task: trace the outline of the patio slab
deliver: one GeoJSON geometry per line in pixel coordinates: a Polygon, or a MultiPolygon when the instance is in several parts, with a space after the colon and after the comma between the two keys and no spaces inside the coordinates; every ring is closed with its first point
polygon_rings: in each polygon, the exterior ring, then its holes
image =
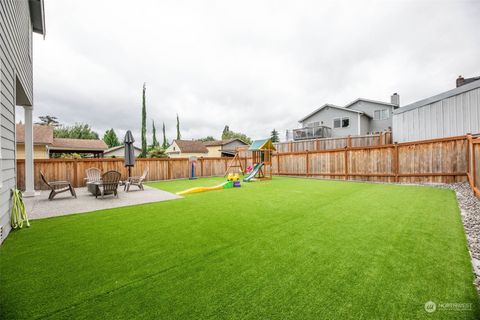
{"type": "Polygon", "coordinates": [[[118,198],[111,195],[105,196],[105,199],[97,198],[87,191],[87,188],[76,188],[77,199],[73,198],[68,192],[57,195],[52,201],[48,200],[49,190],[42,190],[38,196],[31,198],[24,198],[25,203],[28,215],[30,220],[53,217],[113,208],[157,202],[178,199],[183,197],[171,193],[147,186],[144,186],[144,191],[137,190],[132,188],[129,192],[124,192],[123,187],[119,188],[119,194],[118,198]]]}

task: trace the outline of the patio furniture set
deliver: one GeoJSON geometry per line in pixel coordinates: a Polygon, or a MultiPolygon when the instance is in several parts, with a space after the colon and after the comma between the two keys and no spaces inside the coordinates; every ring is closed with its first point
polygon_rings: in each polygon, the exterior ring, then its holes
{"type": "MultiPolygon", "coordinates": [[[[102,173],[98,168],[90,168],[86,170],[86,178],[85,178],[87,189],[96,199],[99,195],[103,199],[105,195],[112,195],[118,198],[118,187],[123,186],[125,192],[129,192],[131,186],[136,186],[143,191],[144,189],[143,183],[148,173],[148,168],[144,170],[143,174],[140,176],[135,176],[129,177],[124,180],[121,180],[121,173],[113,170],[102,173]]],[[[48,199],[51,200],[58,194],[69,191],[73,197],[77,198],[75,190],[69,181],[48,181],[43,172],[40,172],[41,180],[51,189],[48,199]]]]}

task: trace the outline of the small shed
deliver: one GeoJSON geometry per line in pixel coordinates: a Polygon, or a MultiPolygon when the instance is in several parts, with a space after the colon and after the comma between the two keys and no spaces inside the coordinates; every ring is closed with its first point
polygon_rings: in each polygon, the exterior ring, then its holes
{"type": "Polygon", "coordinates": [[[258,174],[258,178],[268,179],[272,179],[272,155],[273,151],[276,151],[275,147],[271,139],[264,139],[260,140],[255,140],[251,145],[248,150],[252,152],[252,160],[254,164],[263,163],[263,167],[258,174]]]}

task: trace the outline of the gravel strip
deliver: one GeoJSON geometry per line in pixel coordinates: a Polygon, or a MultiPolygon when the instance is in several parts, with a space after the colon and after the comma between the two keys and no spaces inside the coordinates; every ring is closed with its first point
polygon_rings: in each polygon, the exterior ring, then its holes
{"type": "Polygon", "coordinates": [[[474,283],[477,289],[477,291],[480,295],[480,200],[475,197],[468,182],[464,182],[460,183],[456,183],[439,186],[436,187],[445,188],[450,188],[456,192],[457,200],[461,211],[461,215],[467,239],[475,275],[475,279],[474,283]]]}

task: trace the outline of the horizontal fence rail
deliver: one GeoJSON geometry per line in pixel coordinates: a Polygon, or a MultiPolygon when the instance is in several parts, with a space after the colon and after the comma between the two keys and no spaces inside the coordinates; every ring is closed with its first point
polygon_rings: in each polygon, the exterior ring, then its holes
{"type": "MultiPolygon", "coordinates": [[[[467,135],[462,136],[402,143],[393,143],[370,146],[357,146],[350,144],[346,146],[328,149],[280,152],[274,152],[272,158],[272,171],[273,175],[313,177],[329,179],[411,183],[448,183],[468,181],[476,195],[480,197],[480,171],[476,168],[480,161],[480,140],[477,136],[467,135]]],[[[49,180],[68,180],[77,188],[85,185],[85,170],[94,167],[103,171],[114,170],[121,172],[123,178],[127,177],[127,171],[121,158],[113,159],[51,159],[34,161],[35,189],[44,189],[40,177],[40,171],[44,172],[49,180]]],[[[145,168],[149,168],[148,181],[188,178],[190,168],[188,158],[163,158],[161,159],[137,159],[131,175],[141,175],[145,168]]],[[[223,176],[232,158],[217,157],[219,158],[198,158],[196,172],[198,177],[223,176]]],[[[244,168],[253,165],[250,151],[246,148],[238,148],[239,160],[244,168]]],[[[24,189],[24,160],[17,160],[17,184],[19,188],[24,189]]]]}

